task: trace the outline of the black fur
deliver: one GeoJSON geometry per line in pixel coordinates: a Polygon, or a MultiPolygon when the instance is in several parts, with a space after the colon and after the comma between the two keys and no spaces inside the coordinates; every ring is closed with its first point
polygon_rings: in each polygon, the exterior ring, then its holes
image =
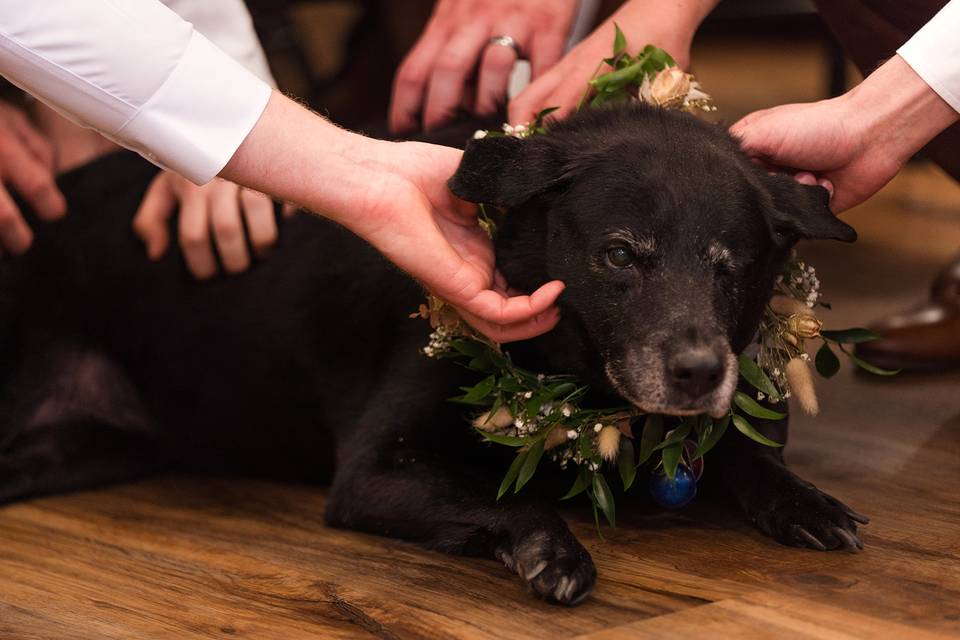
{"type": "MultiPolygon", "coordinates": [[[[551,483],[545,469],[541,488],[497,503],[494,492],[511,453],[482,445],[465,425],[462,409],[443,400],[472,378],[459,367],[419,355],[430,329],[406,316],[421,302],[421,290],[351,234],[313,216],[299,215],[286,222],[273,255],[241,277],[195,283],[174,251],[157,264],[148,263],[130,228],[131,217],[155,169],[129,153],[106,157],[60,180],[72,211],[61,223],[37,224],[36,246],[23,257],[0,263],[0,503],[114,482],[173,467],[332,482],[326,517],[330,525],[407,539],[446,552],[500,558],[545,598],[572,605],[588,595],[597,577],[591,558],[547,501],[567,482],[551,483]]],[[[507,207],[497,244],[499,265],[513,285],[530,291],[550,277],[566,281],[560,326],[549,335],[511,347],[520,363],[536,371],[577,373],[593,384],[595,402],[621,395],[651,409],[683,413],[724,409],[732,389],[692,387],[678,377],[676,362],[691,355],[725,362],[752,338],[774,278],[798,237],[853,239],[854,231],[831,215],[821,191],[765,175],[748,162],[725,132],[687,116],[637,106],[583,112],[533,140],[491,139],[472,142],[450,187],[463,198],[507,207]],[[608,263],[610,243],[628,247],[633,263],[624,269],[608,263]]],[[[732,430],[710,461],[750,518],[766,533],[787,544],[828,548],[857,546],[855,513],[787,471],[779,451],[761,447],[732,430]]],[[[761,426],[773,439],[786,440],[785,422],[761,426]]]]}

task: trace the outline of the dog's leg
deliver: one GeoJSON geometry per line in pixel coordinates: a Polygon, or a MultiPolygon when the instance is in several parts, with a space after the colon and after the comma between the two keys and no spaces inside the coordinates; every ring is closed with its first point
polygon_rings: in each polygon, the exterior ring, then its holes
{"type": "Polygon", "coordinates": [[[161,455],[155,440],[141,433],[90,421],[73,421],[36,428],[24,429],[6,443],[0,453],[0,504],[45,495],[84,489],[132,479],[157,470],[161,462],[161,455]]]}
{"type": "MultiPolygon", "coordinates": [[[[724,484],[753,523],[763,532],[783,544],[820,550],[841,549],[854,551],[864,548],[858,535],[856,523],[865,524],[870,520],[793,473],[785,465],[781,448],[772,448],[756,443],[731,428],[711,459],[717,467],[724,484]]],[[[787,420],[771,421],[752,419],[752,424],[767,437],[778,442],[786,442],[787,420]]]]}
{"type": "Polygon", "coordinates": [[[28,362],[11,377],[0,398],[0,504],[26,498],[87,488],[133,478],[158,469],[162,456],[159,439],[147,416],[135,387],[107,356],[94,350],[48,344],[47,349],[36,349],[28,362]]]}
{"type": "Polygon", "coordinates": [[[326,517],[330,525],[413,541],[429,548],[455,554],[497,558],[529,584],[537,595],[562,604],[575,605],[587,597],[596,582],[596,571],[590,555],[552,508],[536,500],[511,498],[499,503],[495,500],[496,486],[483,479],[483,474],[471,474],[461,467],[455,470],[421,450],[394,451],[386,461],[355,460],[341,464],[330,493],[326,517]]]}

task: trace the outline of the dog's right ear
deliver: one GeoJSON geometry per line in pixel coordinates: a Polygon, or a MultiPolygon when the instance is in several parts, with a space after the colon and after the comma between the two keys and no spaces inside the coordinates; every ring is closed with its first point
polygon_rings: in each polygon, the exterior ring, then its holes
{"type": "Polygon", "coordinates": [[[448,186],[455,195],[466,201],[508,208],[516,206],[556,185],[563,178],[563,168],[554,145],[548,143],[545,137],[537,136],[527,139],[521,139],[509,136],[497,136],[472,140],[467,144],[460,164],[455,174],[448,182],[448,186]]]}

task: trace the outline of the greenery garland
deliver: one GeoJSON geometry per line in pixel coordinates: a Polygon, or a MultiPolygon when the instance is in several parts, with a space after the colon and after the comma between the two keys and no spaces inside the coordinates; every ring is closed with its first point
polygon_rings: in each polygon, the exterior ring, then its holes
{"type": "MultiPolygon", "coordinates": [[[[658,498],[664,506],[683,506],[695,493],[695,483],[703,469],[703,458],[720,440],[731,424],[743,435],[769,447],[783,446],[763,436],[751,423],[751,419],[779,420],[787,415],[760,403],[778,404],[794,395],[802,409],[814,415],[818,409],[805,342],[814,339],[822,342],[814,360],[817,372],[828,379],[841,368],[835,347],[859,367],[878,375],[894,375],[857,358],[846,346],[878,338],[866,329],[825,331],[814,313],[815,306],[831,307],[820,300],[819,283],[814,269],[793,256],[776,282],[773,296],[764,313],[752,355],[739,356],[739,375],[755,394],[736,391],[729,414],[717,420],[706,415],[679,417],[643,413],[630,405],[602,408],[580,406],[589,388],[570,375],[543,375],[518,367],[501,347],[474,331],[444,302],[431,296],[414,316],[429,319],[434,330],[423,352],[433,358],[450,358],[484,377],[451,400],[474,409],[473,426],[485,441],[517,449],[517,454],[498,488],[498,500],[511,490],[518,492],[531,480],[545,455],[564,468],[577,467],[577,476],[562,500],[585,493],[591,501],[599,528],[599,512],[615,527],[615,501],[604,471],[615,468],[625,491],[632,488],[640,466],[652,467],[651,491],[655,485],[667,495],[677,487],[679,472],[694,491],[672,504],[658,498]]],[[[697,111],[715,111],[693,76],[680,70],[667,52],[648,44],[637,56],[628,55],[624,35],[617,26],[613,56],[602,61],[612,69],[592,79],[581,105],[589,98],[589,106],[635,99],[663,107],[697,111]]],[[[545,134],[544,118],[556,109],[545,109],[528,125],[504,125],[502,133],[478,131],[475,137],[509,135],[522,138],[545,134]]],[[[481,205],[480,223],[492,236],[497,229],[481,205]]]]}

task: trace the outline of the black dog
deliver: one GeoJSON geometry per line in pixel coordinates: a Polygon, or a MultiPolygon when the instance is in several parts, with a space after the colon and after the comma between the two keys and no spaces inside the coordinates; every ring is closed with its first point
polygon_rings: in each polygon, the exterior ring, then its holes
{"type": "MultiPolygon", "coordinates": [[[[327,509],[328,524],[401,538],[447,552],[500,558],[541,596],[572,605],[588,595],[597,577],[591,558],[553,509],[531,489],[512,499],[495,501],[496,486],[508,462],[500,451],[480,444],[464,423],[463,410],[443,400],[472,379],[461,367],[420,356],[429,328],[406,317],[422,299],[420,288],[383,261],[370,247],[332,224],[304,214],[287,222],[274,256],[241,277],[196,284],[175,255],[148,265],[128,223],[155,169],[127,153],[108,156],[61,179],[72,213],[56,225],[39,225],[35,247],[23,257],[1,263],[0,277],[0,502],[112,483],[170,467],[332,482],[327,509]]],[[[724,414],[737,381],[735,359],[755,333],[776,276],[795,242],[804,237],[853,241],[856,233],[829,212],[825,191],[767,175],[747,161],[725,132],[686,115],[639,106],[585,111],[531,139],[491,138],[472,142],[450,186],[459,197],[507,209],[497,244],[499,266],[513,285],[527,291],[554,277],[566,282],[560,326],[545,337],[512,346],[515,360],[534,371],[575,373],[590,382],[595,401],[619,396],[650,412],[724,414]]],[[[819,548],[856,547],[857,514],[785,469],[780,451],[759,446],[731,429],[710,464],[756,526],[783,543],[819,548]]],[[[758,425],[768,437],[785,442],[785,422],[758,425]]]]}

